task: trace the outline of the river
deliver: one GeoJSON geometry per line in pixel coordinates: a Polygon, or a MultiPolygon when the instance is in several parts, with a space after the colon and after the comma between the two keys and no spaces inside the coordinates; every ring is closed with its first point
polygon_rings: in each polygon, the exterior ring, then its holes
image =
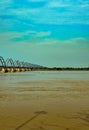
{"type": "Polygon", "coordinates": [[[0,72],[0,130],[89,130],[89,71],[30,71],[30,72],[9,73],[1,74],[0,72]]]}

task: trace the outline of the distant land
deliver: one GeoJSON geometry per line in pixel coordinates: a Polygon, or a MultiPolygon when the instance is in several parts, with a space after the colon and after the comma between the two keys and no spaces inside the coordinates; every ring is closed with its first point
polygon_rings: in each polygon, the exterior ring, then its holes
{"type": "Polygon", "coordinates": [[[39,70],[45,71],[49,70],[58,71],[89,71],[89,67],[79,68],[67,67],[62,67],[64,68],[58,67],[51,67],[53,68],[46,67],[43,67],[39,68],[31,68],[31,70],[36,71],[34,70],[38,71],[36,70],[40,71],[39,70]]]}

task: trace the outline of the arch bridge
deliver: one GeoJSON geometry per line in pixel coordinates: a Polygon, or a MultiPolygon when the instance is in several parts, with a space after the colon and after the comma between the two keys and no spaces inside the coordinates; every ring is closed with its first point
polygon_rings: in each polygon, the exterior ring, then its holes
{"type": "Polygon", "coordinates": [[[0,70],[2,73],[11,72],[19,72],[30,71],[31,69],[31,64],[26,62],[20,61],[19,60],[13,61],[13,59],[9,58],[8,57],[5,61],[4,59],[1,55],[0,57],[0,70]]]}

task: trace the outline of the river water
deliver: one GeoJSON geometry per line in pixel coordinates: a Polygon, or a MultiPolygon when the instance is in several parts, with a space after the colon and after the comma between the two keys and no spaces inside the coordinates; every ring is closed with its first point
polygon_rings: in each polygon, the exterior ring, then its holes
{"type": "Polygon", "coordinates": [[[23,82],[36,81],[40,81],[55,80],[67,79],[72,80],[72,79],[75,80],[89,80],[89,72],[87,71],[31,71],[29,72],[25,72],[11,73],[7,73],[1,74],[0,72],[0,84],[3,84],[5,86],[11,85],[13,88],[13,83],[23,82]]]}
{"type": "Polygon", "coordinates": [[[89,130],[89,71],[30,71],[30,72],[9,73],[1,74],[0,72],[0,130],[89,130]]]}

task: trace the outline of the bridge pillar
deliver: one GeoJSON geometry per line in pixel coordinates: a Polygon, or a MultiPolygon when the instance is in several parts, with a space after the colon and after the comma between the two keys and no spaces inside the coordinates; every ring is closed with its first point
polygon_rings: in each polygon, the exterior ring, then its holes
{"type": "Polygon", "coordinates": [[[3,73],[7,73],[8,72],[7,68],[2,68],[1,71],[3,73]]]}

